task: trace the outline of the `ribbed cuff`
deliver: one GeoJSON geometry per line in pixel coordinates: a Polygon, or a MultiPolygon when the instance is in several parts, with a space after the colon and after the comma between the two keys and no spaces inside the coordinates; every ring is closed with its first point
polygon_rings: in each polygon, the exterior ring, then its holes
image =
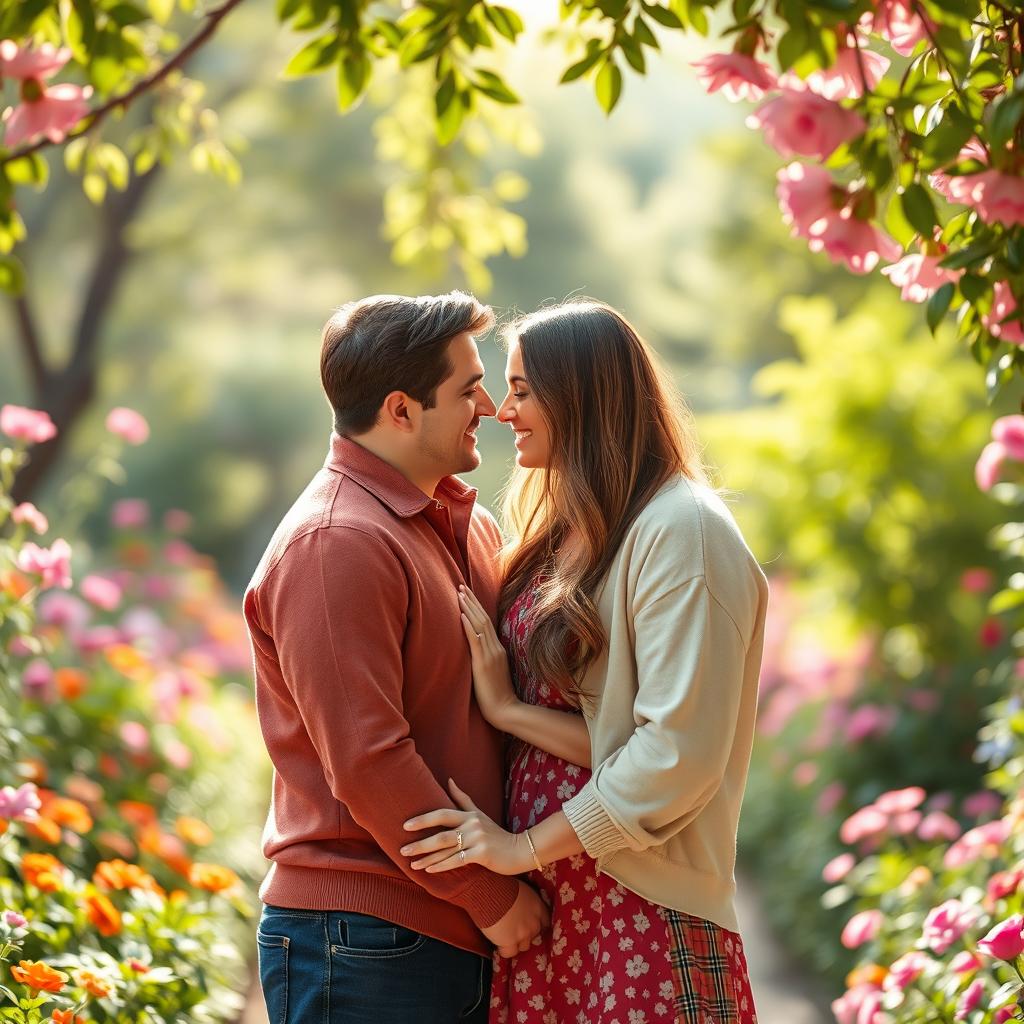
{"type": "Polygon", "coordinates": [[[519,888],[518,880],[514,877],[503,876],[481,869],[479,879],[457,895],[449,897],[451,902],[463,908],[469,915],[477,927],[483,929],[491,926],[501,919],[511,908],[518,896],[519,888]]]}
{"type": "Polygon", "coordinates": [[[592,781],[588,781],[579,793],[563,804],[561,808],[582,843],[587,854],[596,860],[607,856],[628,845],[621,830],[597,798],[592,781]]]}

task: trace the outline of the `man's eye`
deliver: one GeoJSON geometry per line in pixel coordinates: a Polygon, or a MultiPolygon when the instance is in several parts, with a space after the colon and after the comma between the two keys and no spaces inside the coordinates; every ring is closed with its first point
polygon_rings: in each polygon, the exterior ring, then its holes
{"type": "Polygon", "coordinates": [[[473,388],[465,393],[465,397],[471,397],[478,393],[478,388],[473,388]]]}

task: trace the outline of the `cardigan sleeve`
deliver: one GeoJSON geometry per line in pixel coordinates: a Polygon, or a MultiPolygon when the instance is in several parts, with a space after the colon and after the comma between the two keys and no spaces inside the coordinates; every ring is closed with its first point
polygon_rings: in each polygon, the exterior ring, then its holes
{"type": "Polygon", "coordinates": [[[742,696],[747,642],[729,613],[709,589],[704,575],[685,581],[639,610],[634,617],[637,690],[634,705],[636,728],[626,743],[602,762],[578,794],[563,805],[563,810],[590,857],[603,858],[621,849],[642,850],[661,844],[692,822],[719,789],[730,756],[742,696]]]}

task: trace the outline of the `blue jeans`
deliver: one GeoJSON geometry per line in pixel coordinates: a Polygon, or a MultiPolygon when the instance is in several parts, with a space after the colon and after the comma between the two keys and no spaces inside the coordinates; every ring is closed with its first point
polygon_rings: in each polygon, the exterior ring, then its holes
{"type": "Polygon", "coordinates": [[[260,980],[271,1024],[487,1024],[490,988],[491,963],[483,957],[378,918],[352,912],[325,912],[264,906],[257,932],[260,980]]]}

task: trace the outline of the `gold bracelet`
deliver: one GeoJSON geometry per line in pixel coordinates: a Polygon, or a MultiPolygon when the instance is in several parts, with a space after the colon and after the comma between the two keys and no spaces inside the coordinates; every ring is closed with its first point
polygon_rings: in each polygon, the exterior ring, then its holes
{"type": "Polygon", "coordinates": [[[525,834],[533,859],[538,871],[543,872],[544,867],[539,858],[529,829],[525,829],[525,834]]]}

